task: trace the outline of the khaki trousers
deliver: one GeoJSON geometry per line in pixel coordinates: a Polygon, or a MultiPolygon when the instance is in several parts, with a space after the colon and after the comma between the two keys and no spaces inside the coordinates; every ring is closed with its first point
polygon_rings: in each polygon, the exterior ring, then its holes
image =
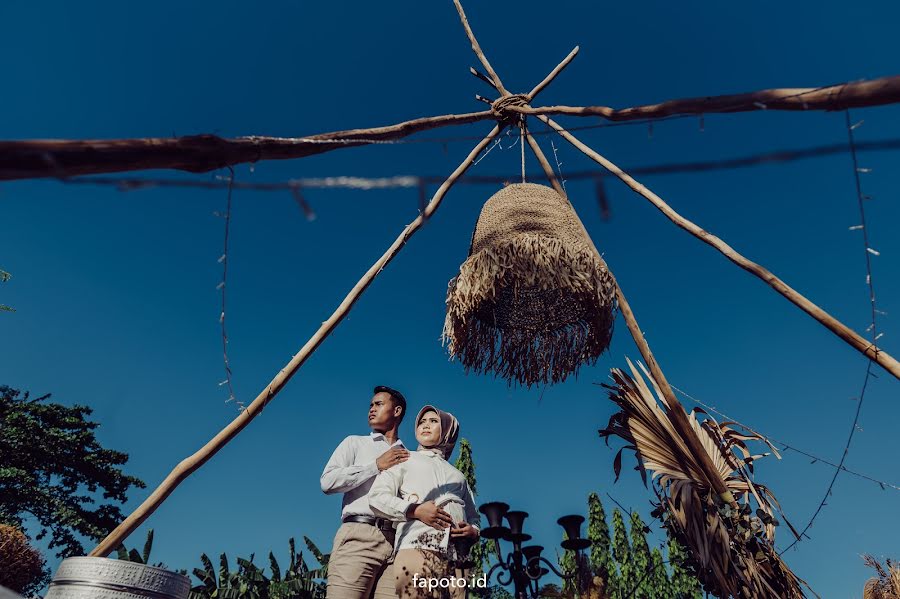
{"type": "Polygon", "coordinates": [[[454,579],[462,579],[468,582],[468,572],[452,568],[447,560],[434,551],[414,549],[403,549],[398,551],[393,564],[396,583],[396,595],[401,599],[465,599],[467,588],[462,584],[453,585],[454,579]]]}
{"type": "Polygon", "coordinates": [[[327,599],[396,599],[394,578],[392,565],[388,561],[393,552],[394,530],[381,530],[366,523],[342,523],[336,534],[328,566],[327,599]]]}

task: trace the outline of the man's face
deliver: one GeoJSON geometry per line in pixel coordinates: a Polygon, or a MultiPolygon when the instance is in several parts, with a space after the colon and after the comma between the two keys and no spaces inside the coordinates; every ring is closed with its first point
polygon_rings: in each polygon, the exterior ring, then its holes
{"type": "Polygon", "coordinates": [[[396,416],[396,411],[393,400],[390,394],[386,392],[379,392],[374,395],[370,403],[368,415],[368,422],[370,427],[375,430],[382,431],[387,430],[392,427],[396,416]]]}

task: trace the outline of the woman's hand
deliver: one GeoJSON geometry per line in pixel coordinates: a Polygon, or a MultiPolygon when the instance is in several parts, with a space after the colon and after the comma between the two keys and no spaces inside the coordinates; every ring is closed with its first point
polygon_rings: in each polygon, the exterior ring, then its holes
{"type": "Polygon", "coordinates": [[[407,514],[411,518],[417,519],[438,530],[444,530],[453,525],[451,516],[432,501],[428,501],[423,503],[411,506],[407,514]]]}
{"type": "Polygon", "coordinates": [[[451,527],[450,534],[451,538],[465,538],[473,540],[477,539],[479,536],[479,530],[470,524],[463,522],[459,526],[451,527]]]}

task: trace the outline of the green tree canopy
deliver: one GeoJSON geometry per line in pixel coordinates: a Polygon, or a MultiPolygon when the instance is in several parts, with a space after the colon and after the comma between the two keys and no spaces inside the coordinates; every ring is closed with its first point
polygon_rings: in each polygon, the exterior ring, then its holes
{"type": "Polygon", "coordinates": [[[77,405],[70,407],[48,401],[50,394],[30,400],[29,394],[6,386],[0,387],[0,522],[22,527],[33,520],[41,528],[35,538],[40,539],[50,534],[49,549],[59,548],[58,557],[83,554],[84,549],[78,537],[101,538],[119,523],[123,517],[118,505],[126,501],[126,492],[133,486],[141,488],[145,486],[141,480],[124,474],[121,468],[128,460],[128,454],[103,448],[98,442],[94,433],[99,424],[88,419],[93,410],[85,406],[77,405]],[[102,489],[102,500],[98,504],[97,495],[102,489]]]}
{"type": "Polygon", "coordinates": [[[588,498],[588,528],[587,537],[592,543],[590,551],[590,564],[592,573],[603,580],[607,595],[611,596],[618,584],[617,569],[611,553],[611,543],[609,527],[606,518],[605,510],[597,493],[592,492],[588,498]]]}

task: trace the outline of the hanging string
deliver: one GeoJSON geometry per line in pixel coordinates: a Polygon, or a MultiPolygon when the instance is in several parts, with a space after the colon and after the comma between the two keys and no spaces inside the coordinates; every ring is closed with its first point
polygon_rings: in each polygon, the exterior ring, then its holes
{"type": "Polygon", "coordinates": [[[551,146],[553,151],[554,159],[556,163],[558,177],[564,193],[567,195],[566,182],[562,175],[561,168],[561,163],[558,156],[558,149],[555,144],[551,137],[551,146]]]}
{"type": "MultiPolygon", "coordinates": [[[[228,246],[229,240],[234,174],[233,167],[228,166],[229,173],[227,195],[226,210],[224,214],[213,213],[224,218],[224,233],[223,252],[218,261],[222,266],[222,280],[217,286],[221,293],[221,308],[219,321],[221,328],[223,359],[226,377],[218,386],[227,386],[228,394],[225,404],[236,400],[232,382],[232,373],[228,353],[228,339],[226,329],[226,289],[228,266],[228,246]]],[[[237,402],[238,409],[242,411],[244,407],[241,402],[237,402]]]]}
{"type": "Polygon", "coordinates": [[[520,139],[521,161],[521,168],[522,184],[526,183],[525,151],[525,143],[526,121],[524,115],[520,118],[520,139]]]}
{"type": "MultiPolygon", "coordinates": [[[[860,174],[871,172],[871,169],[859,167],[854,131],[862,122],[851,124],[851,116],[849,110],[845,110],[845,125],[847,130],[849,151],[851,156],[860,220],[858,224],[850,227],[851,231],[862,230],[866,270],[866,283],[868,287],[871,311],[871,324],[867,329],[871,334],[872,338],[871,345],[877,359],[877,340],[882,336],[877,331],[877,313],[874,287],[872,276],[871,256],[880,254],[869,246],[865,208],[865,201],[870,198],[862,193],[860,174]]],[[[867,360],[865,375],[859,395],[852,425],[842,454],[838,466],[818,507],[798,537],[779,554],[783,553],[792,548],[803,538],[810,538],[806,533],[813,524],[816,518],[827,504],[827,499],[831,496],[837,478],[843,467],[854,435],[859,428],[858,424],[862,406],[868,385],[873,374],[872,369],[872,360],[867,360]]]]}

